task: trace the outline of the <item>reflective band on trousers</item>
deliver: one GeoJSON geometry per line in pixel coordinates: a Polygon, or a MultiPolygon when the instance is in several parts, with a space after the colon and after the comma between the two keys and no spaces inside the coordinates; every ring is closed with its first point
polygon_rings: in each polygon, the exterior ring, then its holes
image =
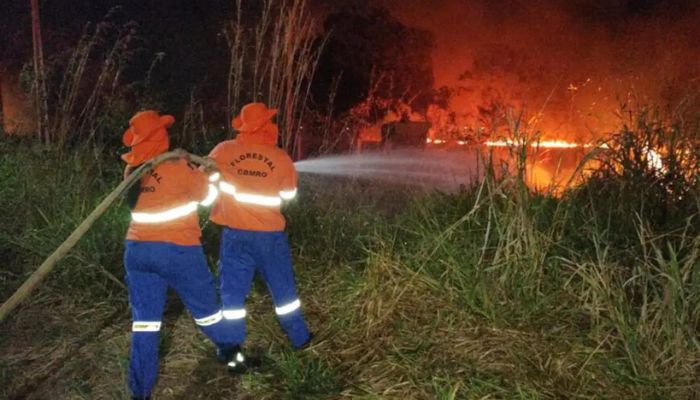
{"type": "Polygon", "coordinates": [[[233,320],[242,319],[246,317],[246,310],[244,309],[230,309],[228,310],[223,310],[223,317],[228,320],[233,320]]]}
{"type": "Polygon", "coordinates": [[[208,184],[209,188],[208,193],[206,198],[200,202],[201,205],[206,207],[209,206],[214,203],[214,202],[218,196],[219,192],[215,185],[211,184],[208,184]]]}
{"type": "Polygon", "coordinates": [[[132,324],[132,332],[156,332],[160,331],[161,325],[161,321],[134,321],[132,324]]]}
{"type": "Polygon", "coordinates": [[[296,195],[297,194],[297,190],[295,187],[295,189],[287,191],[281,191],[279,192],[280,196],[283,200],[289,200],[293,199],[296,195]]]}
{"type": "Polygon", "coordinates": [[[277,307],[275,309],[277,315],[285,315],[290,313],[298,309],[299,309],[301,304],[299,299],[297,299],[283,306],[277,307]]]}
{"type": "Polygon", "coordinates": [[[281,205],[282,199],[278,196],[269,196],[257,194],[243,193],[237,192],[235,186],[223,181],[218,185],[221,191],[234,197],[235,200],[242,203],[273,207],[281,205]]]}
{"type": "Polygon", "coordinates": [[[223,315],[222,311],[218,311],[218,312],[212,315],[206,317],[200,318],[195,318],[195,323],[200,326],[209,326],[217,323],[221,321],[223,317],[223,315]]]}
{"type": "Polygon", "coordinates": [[[181,218],[197,211],[198,202],[191,202],[184,205],[160,212],[132,212],[132,219],[137,222],[142,223],[158,223],[165,222],[181,218]]]}

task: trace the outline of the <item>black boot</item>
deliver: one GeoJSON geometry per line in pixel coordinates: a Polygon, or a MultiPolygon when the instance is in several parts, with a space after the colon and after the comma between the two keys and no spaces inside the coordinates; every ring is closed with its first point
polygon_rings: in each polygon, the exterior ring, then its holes
{"type": "Polygon", "coordinates": [[[310,332],[307,341],[305,342],[300,346],[295,348],[295,350],[303,350],[309,347],[315,335],[313,335],[315,334],[310,332]]]}
{"type": "Polygon", "coordinates": [[[223,364],[226,364],[228,372],[232,374],[241,374],[245,372],[250,368],[259,366],[259,360],[244,355],[240,346],[238,345],[228,348],[217,348],[217,361],[223,364]]]}
{"type": "Polygon", "coordinates": [[[239,345],[228,347],[217,347],[216,352],[216,358],[218,362],[222,364],[226,364],[241,350],[239,345]]]}
{"type": "Polygon", "coordinates": [[[237,352],[235,352],[227,363],[227,369],[229,373],[236,375],[245,373],[248,369],[248,363],[249,363],[247,359],[239,349],[237,352]]]}

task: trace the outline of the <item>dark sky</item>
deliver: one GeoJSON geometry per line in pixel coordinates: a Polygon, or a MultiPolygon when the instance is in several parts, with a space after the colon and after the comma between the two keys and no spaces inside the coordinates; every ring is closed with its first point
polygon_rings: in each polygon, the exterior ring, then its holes
{"type": "MultiPolygon", "coordinates": [[[[220,91],[220,81],[225,81],[227,54],[225,41],[217,34],[221,31],[233,5],[232,1],[224,0],[45,0],[40,1],[44,47],[48,66],[52,65],[52,59],[59,57],[67,59],[68,54],[76,44],[88,25],[92,33],[96,22],[107,21],[112,26],[109,31],[114,32],[135,22],[137,26],[137,37],[131,44],[129,67],[123,76],[126,82],[142,80],[157,53],[163,54],[152,75],[151,83],[172,108],[181,108],[189,101],[192,87],[197,87],[201,96],[220,91]]],[[[32,44],[29,0],[0,0],[2,7],[0,14],[0,62],[16,70],[31,59],[32,44]]]]}

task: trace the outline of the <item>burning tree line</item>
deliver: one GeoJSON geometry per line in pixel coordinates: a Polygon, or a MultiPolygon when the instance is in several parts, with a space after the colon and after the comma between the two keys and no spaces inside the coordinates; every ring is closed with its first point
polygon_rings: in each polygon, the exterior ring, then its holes
{"type": "MultiPolygon", "coordinates": [[[[430,51],[433,41],[429,33],[403,26],[385,10],[374,8],[367,10],[342,10],[328,15],[322,28],[304,0],[286,0],[280,3],[269,0],[251,5],[236,0],[226,24],[218,30],[218,43],[205,45],[222,54],[217,63],[204,63],[212,72],[200,84],[179,93],[183,107],[179,136],[175,136],[175,144],[198,148],[232,133],[228,123],[230,118],[245,101],[262,101],[281,110],[278,118],[283,134],[281,144],[297,158],[313,153],[343,151],[362,141],[379,141],[382,124],[397,121],[430,122],[428,139],[434,143],[450,141],[460,144],[479,143],[495,146],[517,144],[518,130],[511,129],[507,116],[512,105],[493,98],[483,105],[474,126],[465,126],[450,107],[450,99],[459,89],[440,88],[434,91],[430,51]],[[355,27],[363,25],[365,37],[358,37],[355,27]],[[360,82],[361,90],[353,91],[349,87],[360,82]],[[347,61],[352,53],[362,56],[347,61]]],[[[49,140],[61,147],[66,143],[95,140],[100,143],[117,144],[113,134],[134,109],[154,107],[163,109],[172,105],[163,89],[166,62],[170,55],[164,53],[146,54],[141,47],[146,42],[140,33],[145,28],[135,23],[124,23],[125,11],[115,8],[100,23],[87,25],[79,42],[52,56],[47,77],[46,103],[50,106],[41,120],[48,122],[49,140]]],[[[695,147],[688,129],[682,129],[682,140],[676,132],[680,121],[686,127],[695,105],[687,101],[682,112],[677,110],[656,118],[656,136],[676,139],[638,139],[641,152],[637,158],[648,159],[658,153],[657,160],[674,176],[683,169],[686,181],[695,173],[695,147]]],[[[542,147],[587,146],[576,142],[549,142],[551,134],[542,130],[543,112],[532,117],[522,116],[519,131],[527,131],[531,141],[542,147]]],[[[630,126],[630,101],[618,111],[618,126],[630,126]]],[[[22,74],[26,88],[39,82],[29,67],[22,74]]],[[[598,135],[603,140],[614,137],[611,132],[598,135]]],[[[648,114],[643,105],[636,105],[636,111],[648,114]]],[[[614,140],[608,146],[627,146],[614,140]]]]}

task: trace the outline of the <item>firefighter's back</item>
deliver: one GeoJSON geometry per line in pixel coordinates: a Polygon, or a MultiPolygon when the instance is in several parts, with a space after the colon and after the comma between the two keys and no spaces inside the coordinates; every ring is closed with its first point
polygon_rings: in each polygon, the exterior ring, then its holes
{"type": "Polygon", "coordinates": [[[238,229],[256,231],[283,231],[286,223],[280,209],[282,202],[295,196],[296,190],[296,172],[292,161],[285,151],[273,146],[250,144],[242,144],[232,140],[221,143],[211,152],[210,157],[216,161],[222,174],[220,185],[221,195],[212,211],[211,220],[218,224],[238,229]]]}
{"type": "Polygon", "coordinates": [[[141,179],[140,183],[138,200],[132,212],[132,220],[125,239],[135,241],[142,241],[165,242],[188,246],[199,245],[201,233],[197,211],[198,202],[205,198],[207,190],[207,179],[204,173],[183,159],[178,159],[162,163],[141,179]]]}

